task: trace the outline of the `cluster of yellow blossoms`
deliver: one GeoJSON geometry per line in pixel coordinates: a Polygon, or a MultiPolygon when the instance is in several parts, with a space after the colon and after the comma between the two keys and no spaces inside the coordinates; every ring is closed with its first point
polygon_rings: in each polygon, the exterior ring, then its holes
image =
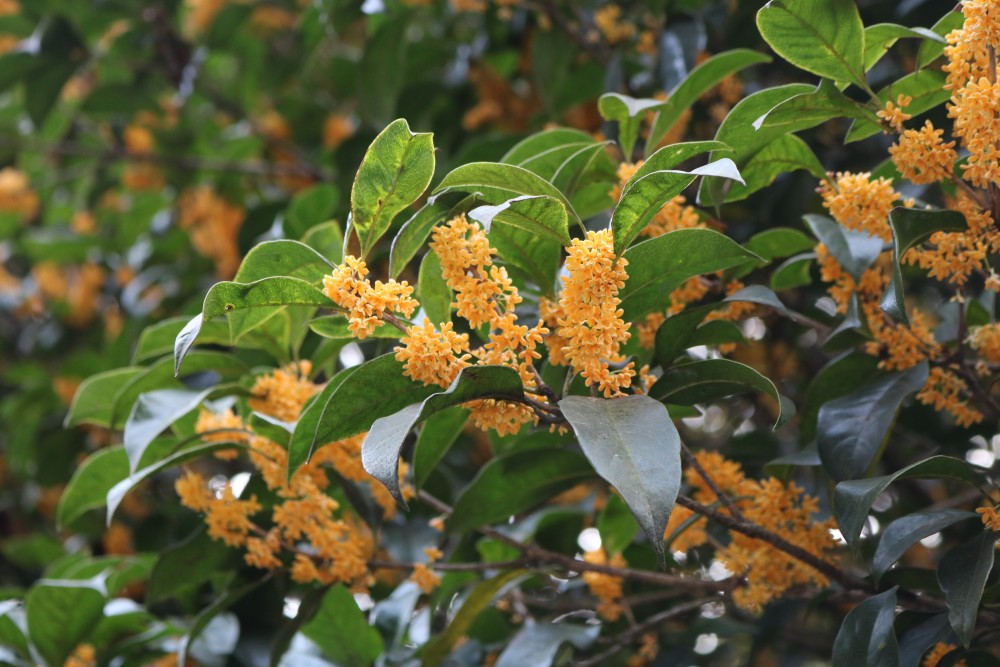
{"type": "Polygon", "coordinates": [[[188,233],[197,252],[215,262],[217,277],[224,279],[231,278],[236,272],[242,259],[238,245],[238,232],[245,219],[245,212],[243,208],[231,203],[219,195],[210,186],[199,186],[184,191],[180,197],[178,205],[178,226],[188,233]]]}
{"type": "Polygon", "coordinates": [[[39,197],[32,188],[29,180],[26,174],[12,167],[5,167],[0,172],[0,213],[15,214],[24,222],[31,220],[37,215],[39,208],[39,197]]]}
{"type": "MultiPolygon", "coordinates": [[[[625,609],[620,602],[623,596],[623,581],[621,577],[605,573],[593,571],[586,571],[581,574],[583,580],[592,594],[600,601],[597,610],[600,615],[607,620],[612,622],[618,620],[625,609]]],[[[615,554],[609,558],[603,547],[595,550],[585,552],[583,556],[584,561],[591,564],[604,565],[620,568],[626,567],[627,563],[621,554],[615,554]]]]}
{"type": "MultiPolygon", "coordinates": [[[[245,562],[260,569],[277,569],[289,562],[290,576],[297,582],[344,583],[363,590],[372,580],[367,562],[375,555],[375,539],[367,526],[333,497],[334,486],[325,469],[329,468],[349,483],[365,485],[388,518],[398,510],[389,492],[365,472],[360,459],[364,433],[318,447],[311,460],[288,479],[288,454],[284,447],[254,432],[231,409],[220,413],[202,410],[195,429],[207,442],[231,442],[246,450],[249,459],[268,489],[281,500],[272,507],[269,522],[256,518],[266,509],[256,496],[237,497],[229,481],[214,489],[198,471],[188,469],[174,484],[183,505],[203,514],[210,537],[233,547],[246,549],[245,562]]],[[[306,378],[310,369],[308,362],[299,362],[258,378],[248,404],[253,409],[278,420],[296,420],[305,404],[320,388],[306,378]]],[[[216,455],[229,460],[238,456],[238,449],[222,449],[216,455]]],[[[404,485],[404,495],[412,496],[412,488],[404,485]]]]}
{"type": "Polygon", "coordinates": [[[367,278],[368,270],[365,262],[350,255],[323,281],[324,291],[331,300],[348,311],[349,329],[356,338],[363,340],[385,324],[385,318],[397,312],[408,318],[420,306],[411,296],[413,289],[406,281],[400,282],[391,280],[386,283],[377,280],[373,286],[367,278]]]}
{"type": "MultiPolygon", "coordinates": [[[[817,521],[813,517],[819,510],[817,498],[805,494],[794,482],[786,484],[773,477],[758,481],[747,479],[737,463],[727,460],[718,453],[701,451],[694,456],[718,488],[729,497],[745,519],[782,537],[792,544],[818,557],[823,557],[836,545],[829,531],[836,525],[832,519],[817,521]]],[[[829,582],[824,575],[765,542],[731,530],[729,543],[716,551],[716,556],[730,572],[745,578],[745,585],[735,590],[733,596],[734,602],[746,609],[756,612],[794,586],[810,584],[822,587],[829,582]]],[[[675,507],[664,535],[674,551],[685,551],[707,543],[706,519],[695,515],[685,507],[675,507]]],[[[693,488],[692,497],[705,505],[714,505],[720,500],[699,471],[690,466],[685,472],[685,480],[693,488]]],[[[729,513],[724,504],[716,509],[723,514],[729,513]]]]}

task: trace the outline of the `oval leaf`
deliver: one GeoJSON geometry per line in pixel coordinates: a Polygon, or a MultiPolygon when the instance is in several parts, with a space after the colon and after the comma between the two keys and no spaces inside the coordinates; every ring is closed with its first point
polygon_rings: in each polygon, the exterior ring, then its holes
{"type": "Polygon", "coordinates": [[[855,667],[862,665],[869,667],[899,667],[899,646],[893,628],[896,603],[896,587],[867,599],[854,608],[845,618],[834,642],[832,657],[832,667],[855,667]]]}
{"type": "Polygon", "coordinates": [[[926,538],[959,521],[977,517],[976,513],[960,510],[947,509],[938,511],[918,512],[904,516],[892,522],[884,530],[873,558],[872,571],[877,581],[916,541],[926,538]]]}

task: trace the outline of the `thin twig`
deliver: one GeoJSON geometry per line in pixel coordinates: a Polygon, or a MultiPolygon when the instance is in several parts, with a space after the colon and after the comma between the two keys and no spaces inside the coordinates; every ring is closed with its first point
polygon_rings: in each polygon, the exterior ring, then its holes
{"type": "Polygon", "coordinates": [[[681,448],[682,454],[688,463],[704,480],[710,489],[735,518],[741,520],[745,520],[745,518],[736,506],[732,499],[719,487],[686,445],[682,443],[681,448]]]}

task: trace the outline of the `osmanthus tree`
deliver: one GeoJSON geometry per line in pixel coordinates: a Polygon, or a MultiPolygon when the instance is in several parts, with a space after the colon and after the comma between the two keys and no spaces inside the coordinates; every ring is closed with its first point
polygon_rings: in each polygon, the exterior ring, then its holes
{"type": "Polygon", "coordinates": [[[1000,362],[1000,326],[995,321],[1000,125],[1000,10],[989,0],[968,0],[930,29],[864,24],[851,0],[772,0],[757,13],[758,30],[776,54],[820,82],[763,88],[733,106],[711,140],[661,144],[692,104],[726,77],[767,57],[739,51],[708,59],[674,88],[666,101],[608,93],[597,106],[618,131],[615,143],[563,126],[531,135],[494,162],[467,162],[436,178],[433,136],[394,120],[369,145],[350,187],[350,216],[342,228],[305,191],[292,237],[258,243],[238,264],[234,278],[211,287],[197,316],[158,321],[137,337],[135,364],[89,377],[76,392],[66,423],[122,430],[120,440],[83,460],[58,503],[57,521],[68,533],[91,531],[100,514],[113,527],[137,497],[157,498],[159,551],[127,556],[70,555],[56,561],[22,598],[0,602],[3,660],[12,664],[225,664],[446,665],[791,664],[810,659],[841,665],[996,664],[1000,615],[994,557],[1000,524],[990,442],[1000,410],[992,388],[1000,362]],[[722,232],[727,214],[792,170],[815,175],[824,210],[736,241],[722,232]],[[867,173],[829,173],[799,131],[842,128],[850,120],[844,141],[884,141],[890,158],[867,173]],[[877,91],[867,76],[898,39],[920,39],[913,71],[877,91]],[[796,363],[777,364],[772,352],[822,360],[801,391],[796,363]]]}

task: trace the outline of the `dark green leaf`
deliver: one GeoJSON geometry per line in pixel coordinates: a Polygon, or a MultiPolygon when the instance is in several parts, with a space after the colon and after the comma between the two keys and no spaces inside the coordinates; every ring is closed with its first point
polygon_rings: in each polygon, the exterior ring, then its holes
{"type": "Polygon", "coordinates": [[[620,294],[625,321],[636,321],[651,312],[664,310],[669,302],[670,292],[689,278],[763,260],[724,235],[709,229],[685,229],[673,231],[637,244],[626,251],[623,256],[628,262],[628,279],[620,294]]]}
{"type": "Polygon", "coordinates": [[[238,552],[210,538],[203,527],[180,542],[172,544],[160,553],[150,575],[146,595],[147,603],[159,602],[170,598],[185,589],[208,581],[219,573],[237,565],[239,561],[238,552]]]}
{"type": "Polygon", "coordinates": [[[475,620],[503,590],[528,573],[523,570],[509,570],[485,580],[478,584],[466,598],[446,629],[423,647],[421,667],[439,667],[452,651],[461,637],[465,636],[475,620]]]}
{"type": "Polygon", "coordinates": [[[376,629],[370,625],[351,593],[340,584],[329,588],[323,598],[320,608],[312,620],[302,627],[302,633],[318,645],[324,654],[338,665],[345,667],[369,667],[382,653],[384,649],[381,637],[376,629]]]}
{"type": "Polygon", "coordinates": [[[418,295],[419,301],[426,315],[434,325],[438,327],[443,324],[451,322],[451,308],[453,300],[453,294],[443,276],[440,261],[434,251],[428,251],[422,260],[418,276],[418,295]]]}
{"type": "Polygon", "coordinates": [[[366,152],[354,181],[351,194],[352,225],[359,237],[363,255],[367,253],[388,229],[394,217],[409,206],[421,196],[433,177],[435,162],[432,133],[412,133],[406,121],[399,119],[389,124],[376,138],[366,152]]]}
{"type": "Polygon", "coordinates": [[[741,169],[746,181],[746,186],[733,183],[724,201],[729,202],[739,201],[772,184],[780,175],[799,170],[805,170],[817,179],[825,178],[826,171],[814,152],[804,141],[794,134],[787,134],[778,137],[752,156],[741,169]]]}
{"type": "Polygon", "coordinates": [[[823,243],[841,266],[856,280],[871,266],[881,253],[883,245],[882,240],[864,232],[846,229],[832,219],[821,215],[809,214],[803,217],[807,225],[813,232],[819,241],[823,243]]]}
{"type": "Polygon", "coordinates": [[[496,667],[524,667],[528,665],[535,667],[550,667],[564,644],[569,643],[578,649],[584,650],[591,646],[600,633],[600,625],[574,625],[567,623],[538,623],[530,622],[514,636],[500,655],[496,663],[496,667]]]}
{"type": "Polygon", "coordinates": [[[712,401],[727,396],[748,391],[758,391],[767,394],[779,404],[779,414],[774,429],[780,428],[791,415],[785,414],[780,408],[786,407],[773,383],[767,378],[751,367],[728,359],[720,358],[694,361],[678,365],[666,370],[649,391],[649,396],[661,402],[682,405],[691,405],[712,401]]]}
{"type": "Polygon", "coordinates": [[[844,538],[852,547],[856,544],[866,520],[872,504],[881,493],[893,482],[899,479],[920,478],[942,478],[970,484],[976,483],[976,479],[971,467],[963,460],[945,456],[935,456],[906,467],[890,475],[878,477],[840,482],[836,487],[834,499],[834,510],[844,538]]]}
{"type": "Polygon", "coordinates": [[[749,302],[769,307],[782,314],[789,314],[788,310],[772,290],[762,285],[749,285],[726,298],[723,302],[749,302]]]}
{"type": "Polygon", "coordinates": [[[563,414],[573,428],[581,447],[597,473],[616,488],[629,507],[648,538],[662,566],[665,562],[663,535],[680,486],[680,437],[664,406],[648,396],[635,395],[616,399],[569,396],[558,403],[563,414]]]}
{"type": "Polygon", "coordinates": [[[816,254],[809,252],[788,259],[774,270],[770,281],[772,289],[777,292],[811,284],[811,270],[815,262],[816,254]]]}
{"type": "Polygon", "coordinates": [[[881,308],[897,321],[906,324],[910,323],[905,311],[900,261],[907,251],[928,239],[936,232],[962,232],[968,229],[964,216],[957,211],[908,209],[903,207],[896,207],[889,213],[889,222],[893,235],[893,271],[891,281],[882,299],[881,308]]]}
{"type": "Polygon", "coordinates": [[[390,278],[397,278],[420,249],[435,226],[447,217],[448,209],[437,203],[424,205],[404,224],[394,238],[392,243],[390,257],[390,278]]]}
{"type": "Polygon", "coordinates": [[[316,447],[370,430],[377,419],[396,413],[416,401],[420,401],[434,393],[437,387],[423,385],[404,377],[402,364],[390,353],[345,370],[333,378],[301,414],[289,444],[289,476],[307,462],[316,447]],[[379,388],[377,392],[372,392],[373,387],[379,388]]]}
{"type": "Polygon", "coordinates": [[[906,371],[887,374],[850,393],[827,402],[819,409],[817,425],[817,442],[820,456],[825,470],[835,480],[854,479],[866,475],[878,460],[900,407],[906,398],[923,388],[928,376],[928,367],[925,362],[906,371]]]}
{"type": "Polygon", "coordinates": [[[873,559],[872,572],[877,581],[915,542],[938,532],[959,521],[978,517],[975,513],[959,510],[948,509],[936,511],[918,512],[901,517],[890,524],[883,531],[873,559]]]}
{"type": "Polygon", "coordinates": [[[111,427],[113,402],[108,399],[114,396],[124,387],[147,369],[141,367],[132,366],[103,372],[89,377],[81,383],[75,394],[64,422],[66,428],[83,424],[91,424],[107,428],[111,427]]]}
{"type": "Polygon", "coordinates": [[[696,329],[689,342],[692,346],[717,346],[732,343],[742,344],[747,342],[739,325],[731,321],[719,319],[707,322],[696,329]]]}
{"type": "MultiPolygon", "coordinates": [[[[308,325],[311,330],[323,337],[338,340],[355,340],[355,334],[349,330],[349,322],[346,316],[338,314],[316,318],[309,321],[308,325]]],[[[378,327],[367,337],[373,339],[399,339],[403,334],[396,327],[384,324],[378,327]]]]}
{"type": "MultiPolygon", "coordinates": [[[[951,11],[946,14],[932,26],[931,31],[943,38],[953,30],[962,29],[964,22],[964,16],[961,11],[951,11]]],[[[930,64],[943,54],[945,44],[940,42],[927,40],[921,44],[917,55],[917,68],[923,68],[930,64]]]]}
{"type": "Polygon", "coordinates": [[[107,492],[116,484],[129,475],[129,462],[123,447],[116,445],[99,450],[91,455],[78,466],[60,498],[57,513],[57,526],[61,529],[66,529],[78,518],[90,510],[105,505],[107,492]]]}
{"type": "Polygon", "coordinates": [[[775,52],[796,66],[825,78],[865,86],[863,55],[865,39],[863,25],[854,0],[771,0],[757,13],[757,25],[762,36],[775,52]]]}
{"type": "Polygon", "coordinates": [[[107,593],[106,583],[107,574],[103,573],[89,580],[69,580],[41,579],[32,586],[25,599],[25,611],[31,643],[48,665],[53,666],[63,665],[65,660],[76,646],[87,638],[102,616],[107,593]]]}
{"type": "Polygon", "coordinates": [[[573,451],[553,448],[532,448],[525,450],[517,450],[495,457],[486,464],[458,497],[447,524],[450,531],[460,533],[485,525],[506,521],[512,516],[531,510],[558,494],[578,484],[593,479],[593,471],[586,459],[573,451]]]}
{"type": "Polygon", "coordinates": [[[973,637],[980,603],[986,582],[994,563],[995,546],[1000,533],[987,530],[971,541],[949,550],[942,558],[938,566],[938,580],[945,596],[949,611],[948,619],[959,639],[965,647],[969,647],[973,637]]]}
{"type": "Polygon", "coordinates": [[[301,241],[319,253],[333,264],[342,263],[344,239],[340,224],[334,220],[327,221],[313,226],[301,235],[301,241]]]}
{"type": "Polygon", "coordinates": [[[757,131],[766,130],[772,132],[792,132],[821,124],[833,118],[844,117],[878,123],[878,117],[869,109],[845,96],[831,81],[823,79],[814,91],[795,96],[782,102],[755,120],[753,125],[757,131]]]}
{"type": "Polygon", "coordinates": [[[135,472],[147,448],[157,436],[183,416],[195,409],[212,393],[213,389],[200,391],[169,389],[163,389],[140,394],[126,422],[123,437],[123,443],[129,462],[130,472],[135,472]]]}
{"type": "Polygon", "coordinates": [[[639,525],[626,504],[619,496],[611,494],[597,518],[597,527],[601,537],[602,546],[608,554],[619,554],[632,543],[639,529],[639,525]]]}
{"type": "Polygon", "coordinates": [[[811,442],[815,439],[817,416],[822,405],[828,401],[845,395],[869,382],[878,376],[878,359],[861,352],[850,352],[837,357],[822,368],[809,385],[804,395],[800,414],[799,425],[803,442],[811,442]]]}
{"type": "Polygon", "coordinates": [[[845,618],[833,645],[832,663],[833,667],[855,667],[862,665],[869,667],[897,667],[899,663],[899,645],[893,629],[896,603],[896,587],[886,592],[870,597],[851,610],[845,618]]]}
{"type": "Polygon", "coordinates": [[[458,191],[470,193],[477,193],[489,204],[498,205],[515,198],[527,196],[546,196],[556,199],[562,203],[574,220],[579,220],[569,202],[558,189],[539,176],[526,169],[509,164],[478,162],[464,165],[455,169],[444,178],[434,191],[437,194],[449,191],[458,191]]]}
{"type": "Polygon", "coordinates": [[[647,155],[653,151],[667,132],[674,126],[685,110],[704,94],[726,77],[754,64],[770,62],[771,58],[757,51],[748,49],[737,49],[714,55],[693,70],[675,87],[669,92],[667,100],[657,115],[647,140],[646,149],[647,155]]]}
{"type": "Polygon", "coordinates": [[[783,227],[776,227],[754,235],[744,244],[745,248],[766,260],[788,257],[813,250],[815,242],[802,232],[795,229],[783,227]]]}
{"type": "Polygon", "coordinates": [[[396,413],[378,418],[372,424],[362,447],[362,460],[365,470],[389,489],[393,496],[401,505],[406,506],[399,488],[398,474],[400,451],[405,439],[414,426],[434,414],[451,407],[474,400],[490,398],[514,401],[523,400],[524,393],[520,377],[516,370],[501,366],[470,366],[463,369],[449,388],[429,396],[420,403],[410,405],[396,413]]]}
{"type": "Polygon", "coordinates": [[[413,473],[414,483],[417,488],[422,488],[433,470],[455,443],[463,429],[467,421],[469,413],[465,408],[453,407],[444,410],[433,415],[428,418],[421,429],[415,445],[413,459],[413,473]]]}

